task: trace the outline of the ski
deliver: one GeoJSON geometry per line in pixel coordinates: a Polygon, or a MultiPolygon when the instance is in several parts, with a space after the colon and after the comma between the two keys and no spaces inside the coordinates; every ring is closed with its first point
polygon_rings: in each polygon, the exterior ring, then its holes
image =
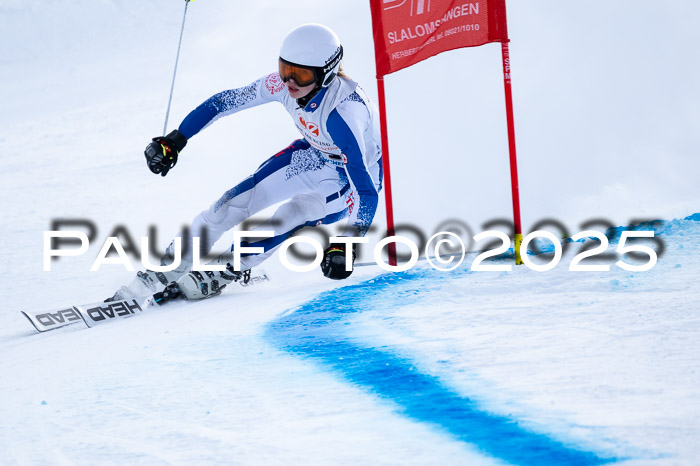
{"type": "MultiPolygon", "coordinates": [[[[128,318],[165,304],[174,300],[186,300],[169,293],[173,290],[170,285],[162,291],[151,296],[73,306],[46,311],[35,312],[24,310],[20,311],[29,321],[36,330],[41,333],[82,322],[89,328],[119,319],[128,318]]],[[[269,276],[263,269],[259,269],[247,279],[235,282],[239,287],[246,288],[270,282],[269,276]]]]}
{"type": "Polygon", "coordinates": [[[79,305],[66,308],[48,311],[36,312],[22,310],[21,312],[29,321],[38,332],[45,332],[77,323],[82,322],[89,328],[118,318],[130,317],[156,305],[154,297],[150,296],[143,298],[128,299],[110,302],[102,302],[84,305],[79,305]]]}
{"type": "Polygon", "coordinates": [[[79,312],[73,307],[59,309],[50,311],[34,312],[21,310],[21,312],[30,322],[38,332],[44,332],[80,322],[83,320],[79,312]]]}
{"type": "Polygon", "coordinates": [[[88,305],[76,306],[74,307],[78,312],[87,327],[90,328],[114,320],[133,316],[141,313],[145,310],[157,306],[153,295],[145,298],[137,298],[108,302],[102,302],[88,305]]]}

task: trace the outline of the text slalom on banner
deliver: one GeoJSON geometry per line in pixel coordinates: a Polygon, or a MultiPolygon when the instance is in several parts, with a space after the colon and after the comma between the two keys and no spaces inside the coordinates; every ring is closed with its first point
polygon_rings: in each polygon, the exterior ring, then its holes
{"type": "Polygon", "coordinates": [[[378,77],[403,69],[445,51],[466,47],[478,46],[491,42],[507,42],[507,31],[505,11],[505,0],[481,0],[477,1],[453,0],[371,0],[376,61],[378,77]]]}

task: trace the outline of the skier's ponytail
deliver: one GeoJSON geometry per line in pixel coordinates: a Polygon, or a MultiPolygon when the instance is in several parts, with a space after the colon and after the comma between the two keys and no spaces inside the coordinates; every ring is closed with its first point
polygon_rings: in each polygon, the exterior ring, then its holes
{"type": "Polygon", "coordinates": [[[348,79],[352,79],[344,72],[342,62],[341,63],[338,70],[337,76],[339,76],[348,79]]]}

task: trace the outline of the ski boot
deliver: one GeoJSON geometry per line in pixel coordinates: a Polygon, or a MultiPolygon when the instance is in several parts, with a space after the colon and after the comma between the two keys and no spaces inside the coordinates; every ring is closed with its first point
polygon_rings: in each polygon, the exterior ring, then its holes
{"type": "Polygon", "coordinates": [[[161,291],[163,286],[167,286],[176,281],[191,270],[192,266],[192,262],[183,260],[177,268],[171,271],[165,272],[156,272],[151,270],[139,271],[130,284],[120,287],[112,297],[105,300],[105,302],[116,301],[126,299],[135,299],[153,295],[155,293],[161,291]]]}
{"type": "Polygon", "coordinates": [[[245,270],[241,271],[235,271],[232,265],[233,259],[233,253],[230,251],[220,255],[207,265],[224,265],[225,271],[193,271],[182,276],[176,281],[180,291],[187,299],[194,300],[207,298],[219,295],[227,285],[242,280],[246,284],[249,282],[251,273],[250,268],[245,269],[245,265],[241,264],[245,270]]]}
{"type": "Polygon", "coordinates": [[[232,265],[228,264],[226,270],[217,272],[207,271],[193,271],[181,277],[177,280],[176,284],[182,294],[189,300],[195,300],[213,297],[219,295],[228,284],[243,280],[243,283],[249,283],[251,270],[250,269],[243,271],[234,271],[232,265]]]}

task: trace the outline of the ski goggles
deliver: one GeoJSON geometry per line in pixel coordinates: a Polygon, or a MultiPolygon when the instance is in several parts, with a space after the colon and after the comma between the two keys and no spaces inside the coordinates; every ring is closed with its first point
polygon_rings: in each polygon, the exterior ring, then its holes
{"type": "Polygon", "coordinates": [[[327,85],[335,74],[329,75],[340,62],[343,56],[343,49],[340,45],[333,55],[324,66],[320,67],[306,66],[299,65],[288,61],[280,57],[279,60],[279,72],[280,76],[285,83],[291,79],[294,79],[295,83],[301,87],[304,87],[316,82],[320,85],[327,85]],[[320,82],[324,79],[329,82],[324,83],[320,82]]]}
{"type": "Polygon", "coordinates": [[[293,79],[296,84],[301,87],[305,87],[318,81],[318,77],[316,69],[311,67],[305,67],[297,65],[280,58],[279,61],[279,74],[281,78],[285,83],[291,79],[293,79]]]}

